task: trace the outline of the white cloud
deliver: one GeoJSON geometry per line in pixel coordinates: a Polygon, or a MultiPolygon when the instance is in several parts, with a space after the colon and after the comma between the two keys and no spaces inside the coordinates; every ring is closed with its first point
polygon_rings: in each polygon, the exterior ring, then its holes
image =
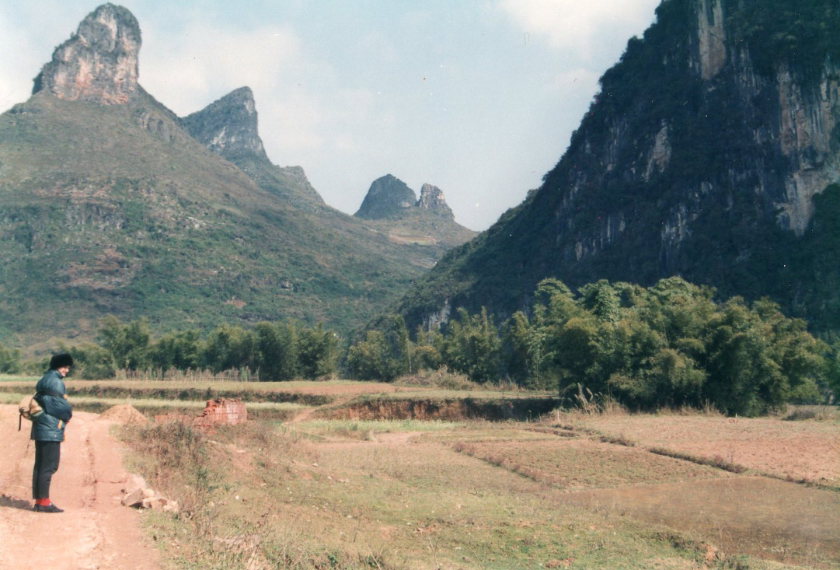
{"type": "Polygon", "coordinates": [[[653,11],[659,0],[638,0],[626,1],[604,0],[523,0],[501,0],[500,6],[527,35],[544,41],[554,48],[566,51],[585,61],[589,61],[601,42],[615,42],[617,37],[623,43],[631,36],[643,30],[650,22],[653,11]]]}
{"type": "Polygon", "coordinates": [[[140,60],[140,81],[146,89],[179,114],[187,114],[200,109],[211,102],[207,98],[210,93],[215,99],[245,84],[256,91],[272,92],[282,86],[285,77],[290,71],[302,65],[300,43],[293,31],[275,26],[243,31],[227,30],[205,23],[194,22],[176,36],[157,37],[153,32],[146,34],[140,60]]]}
{"type": "Polygon", "coordinates": [[[329,67],[307,57],[297,33],[290,28],[274,26],[236,30],[225,29],[209,23],[193,21],[175,37],[168,35],[157,37],[153,31],[144,37],[144,47],[140,59],[140,82],[149,92],[179,115],[184,116],[202,109],[215,100],[240,87],[247,86],[253,90],[260,122],[260,133],[271,159],[282,164],[290,163],[284,158],[290,150],[312,150],[324,146],[324,99],[319,93],[331,75],[329,67]]]}

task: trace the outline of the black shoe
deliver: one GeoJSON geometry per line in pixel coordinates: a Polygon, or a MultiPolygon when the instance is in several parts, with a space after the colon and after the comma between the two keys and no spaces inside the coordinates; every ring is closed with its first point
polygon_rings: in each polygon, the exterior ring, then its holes
{"type": "Polygon", "coordinates": [[[47,505],[45,506],[36,504],[34,507],[34,511],[38,512],[49,513],[60,513],[65,511],[54,504],[47,505]]]}

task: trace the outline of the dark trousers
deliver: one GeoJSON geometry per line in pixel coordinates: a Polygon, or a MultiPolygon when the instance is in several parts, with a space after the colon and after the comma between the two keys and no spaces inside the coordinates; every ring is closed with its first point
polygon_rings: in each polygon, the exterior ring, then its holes
{"type": "Polygon", "coordinates": [[[35,441],[35,459],[32,482],[34,499],[45,499],[50,497],[50,487],[52,476],[58,469],[60,458],[60,442],[42,441],[35,441]]]}

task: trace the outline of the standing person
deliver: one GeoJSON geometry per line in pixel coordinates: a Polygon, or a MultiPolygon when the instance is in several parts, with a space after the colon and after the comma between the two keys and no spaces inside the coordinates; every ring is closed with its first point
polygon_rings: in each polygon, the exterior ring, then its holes
{"type": "Polygon", "coordinates": [[[51,359],[49,369],[36,385],[36,399],[43,409],[43,413],[33,418],[31,437],[35,442],[35,460],[33,472],[33,497],[35,501],[34,510],[38,512],[59,513],[63,511],[50,500],[50,486],[53,474],[58,470],[61,444],[64,440],[64,430],[72,415],[72,407],[66,398],[66,388],[63,381],[73,365],[73,359],[68,353],[54,355],[51,359]]]}

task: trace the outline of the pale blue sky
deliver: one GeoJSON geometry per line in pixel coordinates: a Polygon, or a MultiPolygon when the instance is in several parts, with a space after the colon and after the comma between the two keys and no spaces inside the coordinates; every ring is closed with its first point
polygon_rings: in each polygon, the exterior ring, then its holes
{"type": "MultiPolygon", "coordinates": [[[[128,0],[119,3],[133,12],[141,25],[140,84],[181,117],[198,110],[243,84],[253,88],[260,120],[260,133],[271,161],[282,166],[300,165],[327,203],[352,215],[360,205],[372,181],[390,172],[417,191],[426,181],[441,188],[460,223],[477,231],[488,228],[504,210],[517,205],[561,156],[597,89],[597,78],[620,57],[630,36],[639,35],[653,22],[657,0],[272,0],[232,2],[228,0],[128,0]]],[[[4,0],[0,10],[0,112],[28,98],[34,77],[53,52],[100,3],[75,0],[4,0]]]]}

